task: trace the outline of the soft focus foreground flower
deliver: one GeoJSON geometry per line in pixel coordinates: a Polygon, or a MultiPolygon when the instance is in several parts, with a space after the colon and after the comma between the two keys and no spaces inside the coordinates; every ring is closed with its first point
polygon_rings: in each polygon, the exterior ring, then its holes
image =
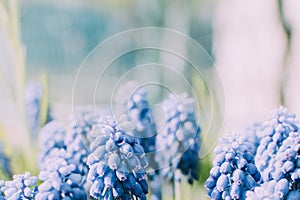
{"type": "MultiPolygon", "coordinates": [[[[88,150],[88,148],[93,138],[92,139],[88,133],[91,131],[93,125],[97,123],[97,119],[98,117],[93,109],[89,107],[85,107],[83,108],[76,108],[74,111],[73,116],[71,120],[71,127],[73,134],[76,133],[88,150]]],[[[68,144],[72,141],[70,141],[66,143],[68,144]]]]}
{"type": "Polygon", "coordinates": [[[27,123],[30,131],[32,135],[30,136],[34,137],[36,136],[39,125],[39,119],[41,102],[43,90],[42,86],[40,84],[32,82],[26,85],[24,93],[26,113],[27,117],[27,123]]]}
{"type": "Polygon", "coordinates": [[[135,125],[135,129],[133,131],[133,136],[138,140],[140,144],[144,149],[147,158],[149,162],[149,166],[147,168],[151,191],[151,198],[161,199],[161,186],[159,181],[159,175],[158,164],[155,159],[155,155],[156,133],[157,135],[156,126],[154,121],[151,117],[150,106],[147,99],[147,93],[144,87],[139,87],[139,85],[136,81],[130,81],[118,89],[115,100],[116,106],[120,111],[118,112],[126,114],[131,122],[135,125]]]}
{"type": "Polygon", "coordinates": [[[81,168],[82,163],[78,164],[71,153],[67,152],[64,148],[55,148],[50,151],[48,158],[45,161],[45,167],[39,174],[39,179],[44,181],[38,188],[38,193],[36,196],[36,200],[57,199],[86,199],[87,197],[83,187],[84,179],[85,178],[81,168]]]}
{"type": "Polygon", "coordinates": [[[138,140],[128,134],[134,128],[132,124],[126,120],[122,120],[117,123],[113,118],[107,117],[101,121],[98,125],[94,125],[90,134],[94,139],[90,146],[91,154],[89,155],[87,163],[90,167],[88,175],[88,180],[92,182],[92,185],[90,189],[90,194],[93,198],[100,199],[142,199],[140,200],[146,199],[146,195],[148,192],[148,185],[147,185],[145,169],[149,164],[145,155],[144,148],[139,144],[138,140]]]}
{"type": "Polygon", "coordinates": [[[2,143],[0,141],[0,168],[1,172],[6,173],[4,174],[8,177],[11,177],[12,173],[11,175],[10,161],[8,157],[6,156],[4,152],[2,143]]]}
{"type": "Polygon", "coordinates": [[[41,150],[40,161],[40,169],[42,170],[39,175],[40,179],[44,181],[39,187],[39,191],[37,198],[43,199],[50,195],[52,198],[75,198],[79,199],[86,198],[86,193],[84,190],[84,186],[86,182],[88,167],[86,163],[87,157],[89,153],[86,147],[90,142],[88,134],[93,124],[94,124],[98,121],[90,109],[77,109],[71,125],[67,131],[65,131],[63,126],[57,122],[51,122],[42,129],[40,135],[40,146],[41,150]]]}
{"type": "MultiPolygon", "coordinates": [[[[26,120],[28,128],[31,134],[32,139],[35,139],[37,135],[38,129],[40,128],[41,124],[42,123],[40,118],[43,94],[43,88],[41,84],[37,82],[31,82],[26,85],[24,93],[25,108],[26,114],[26,120]]],[[[49,112],[50,109],[48,108],[46,121],[44,122],[46,123],[51,122],[52,118],[49,112]]]]}
{"type": "Polygon", "coordinates": [[[3,194],[3,196],[0,195],[0,199],[18,200],[25,199],[34,199],[37,191],[36,187],[37,181],[37,177],[30,177],[30,173],[26,171],[26,173],[18,175],[13,175],[13,180],[7,181],[0,181],[0,185],[1,191],[3,194]],[[4,196],[5,198],[2,197],[4,196]]]}
{"type": "Polygon", "coordinates": [[[291,132],[297,132],[299,128],[298,123],[296,120],[295,115],[288,113],[286,108],[281,107],[275,110],[274,110],[268,121],[263,124],[263,129],[260,136],[260,144],[257,149],[257,152],[255,156],[255,162],[258,168],[262,175],[263,181],[267,181],[272,180],[271,174],[270,174],[273,168],[270,164],[276,161],[272,161],[277,153],[284,140],[288,137],[291,132]]]}
{"type": "Polygon", "coordinates": [[[275,192],[275,188],[277,184],[278,183],[274,180],[269,182],[264,183],[260,186],[259,187],[255,187],[254,191],[247,191],[246,195],[246,199],[249,200],[279,200],[280,198],[278,194],[278,193],[275,192]]]}
{"type": "Polygon", "coordinates": [[[189,99],[185,93],[178,97],[174,95],[170,95],[169,98],[164,101],[162,105],[165,110],[166,118],[164,128],[157,136],[156,149],[161,152],[156,154],[156,160],[160,166],[162,176],[169,180],[180,179],[180,174],[187,175],[189,183],[192,183],[194,179],[198,179],[198,157],[200,146],[200,137],[199,135],[201,131],[196,119],[195,114],[194,100],[190,97],[189,99]],[[180,173],[174,173],[179,169],[180,173]]]}
{"type": "Polygon", "coordinates": [[[245,138],[238,136],[234,136],[229,139],[220,139],[220,145],[215,148],[216,155],[213,161],[213,167],[210,172],[210,177],[206,180],[205,187],[206,187],[208,196],[212,199],[219,200],[223,199],[227,200],[234,199],[245,199],[246,191],[255,189],[253,188],[259,185],[257,182],[261,179],[260,174],[254,164],[254,156],[251,152],[251,149],[254,149],[253,144],[247,142],[245,138]]]}
{"type": "Polygon", "coordinates": [[[300,192],[300,136],[299,132],[291,132],[287,138],[287,139],[283,141],[281,146],[276,154],[274,159],[272,159],[270,165],[269,163],[270,173],[270,178],[275,180],[279,182],[284,179],[288,182],[288,192],[296,191],[300,192]]]}
{"type": "Polygon", "coordinates": [[[40,131],[39,134],[39,150],[40,150],[38,158],[38,162],[40,170],[42,170],[46,167],[45,163],[52,149],[56,149],[65,148],[64,140],[65,138],[66,132],[64,128],[63,124],[60,123],[56,121],[52,121],[44,126],[40,131]]]}
{"type": "Polygon", "coordinates": [[[157,169],[157,164],[154,159],[155,146],[157,130],[156,132],[156,126],[154,122],[151,118],[150,107],[147,98],[147,93],[144,87],[138,87],[138,83],[134,81],[131,81],[119,88],[115,99],[116,105],[120,110],[119,112],[127,115],[130,121],[135,125],[135,129],[133,131],[133,135],[139,142],[141,146],[143,146],[145,152],[150,162],[149,164],[153,169],[157,169]]]}
{"type": "Polygon", "coordinates": [[[259,137],[261,136],[261,132],[263,128],[261,123],[256,122],[246,127],[245,130],[242,131],[241,136],[245,138],[245,142],[246,141],[252,144],[253,144],[253,149],[249,149],[253,155],[256,155],[256,152],[258,147],[260,143],[260,139],[259,137]]]}

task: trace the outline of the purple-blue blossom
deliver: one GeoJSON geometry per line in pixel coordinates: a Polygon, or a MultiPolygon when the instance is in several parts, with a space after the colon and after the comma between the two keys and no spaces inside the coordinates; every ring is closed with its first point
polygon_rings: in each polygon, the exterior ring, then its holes
{"type": "Polygon", "coordinates": [[[294,114],[289,113],[287,109],[283,107],[279,107],[278,109],[275,109],[269,118],[266,122],[262,124],[263,128],[259,135],[260,139],[260,144],[257,149],[257,152],[255,156],[255,162],[258,168],[262,175],[263,181],[267,181],[272,180],[271,173],[273,166],[269,164],[275,162],[274,158],[283,142],[288,137],[291,132],[297,132],[299,129],[298,123],[294,114]]]}
{"type": "Polygon", "coordinates": [[[245,199],[245,195],[247,191],[252,190],[257,186],[260,179],[260,174],[257,169],[254,163],[254,156],[251,150],[254,148],[252,143],[247,142],[247,140],[240,136],[233,136],[229,139],[221,139],[219,144],[215,149],[215,153],[216,155],[213,161],[213,167],[210,171],[210,175],[205,184],[208,196],[212,199],[219,200],[226,199],[245,199]]]}
{"type": "Polygon", "coordinates": [[[198,158],[200,147],[200,134],[201,130],[195,115],[195,109],[194,100],[188,97],[186,93],[184,93],[179,96],[171,95],[162,103],[162,105],[165,111],[165,124],[162,130],[157,134],[156,148],[158,152],[156,154],[156,160],[159,164],[162,176],[169,180],[180,180],[181,174],[187,176],[189,183],[193,184],[193,180],[197,180],[199,175],[199,167],[198,158]],[[181,173],[174,173],[178,168],[181,173]]]}
{"type": "Polygon", "coordinates": [[[94,139],[90,146],[91,153],[89,154],[87,163],[89,167],[88,179],[91,183],[90,194],[94,199],[132,199],[145,200],[148,192],[148,185],[146,179],[146,173],[145,168],[149,165],[143,148],[136,139],[132,136],[130,134],[134,127],[129,121],[123,120],[117,122],[113,117],[106,117],[101,120],[98,125],[94,125],[90,134],[94,139]]]}
{"type": "Polygon", "coordinates": [[[0,189],[3,196],[0,195],[0,199],[15,200],[28,199],[35,199],[35,196],[37,192],[37,188],[36,183],[37,185],[38,178],[34,176],[31,177],[29,172],[25,172],[27,173],[15,175],[13,176],[13,180],[5,181],[0,180],[0,189]]]}

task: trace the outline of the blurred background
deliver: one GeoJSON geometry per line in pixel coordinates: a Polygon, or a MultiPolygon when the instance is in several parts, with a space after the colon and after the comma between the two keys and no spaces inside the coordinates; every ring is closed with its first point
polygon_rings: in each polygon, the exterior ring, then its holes
{"type": "MultiPolygon", "coordinates": [[[[241,1],[237,0],[217,1],[204,0],[183,2],[178,0],[169,1],[151,0],[127,0],[119,1],[91,0],[87,1],[81,0],[42,1],[34,0],[11,1],[1,0],[0,7],[0,113],[0,132],[5,141],[4,146],[9,155],[16,155],[14,149],[20,149],[20,155],[24,154],[24,145],[29,152],[31,144],[24,135],[26,128],[23,118],[26,113],[22,107],[23,91],[27,82],[36,81],[41,82],[45,90],[44,97],[46,104],[51,101],[51,109],[54,117],[65,120],[67,113],[71,113],[72,88],[75,75],[84,58],[101,42],[113,35],[129,29],[143,27],[163,27],[179,31],[189,36],[202,45],[214,62],[209,67],[217,69],[222,80],[225,98],[217,99],[222,107],[224,102],[225,115],[222,133],[240,131],[249,123],[266,119],[270,110],[282,105],[286,106],[292,112],[300,116],[300,86],[299,82],[300,72],[300,2],[296,0],[268,0],[264,1],[256,0],[249,0],[241,1]]],[[[139,58],[130,56],[120,65],[120,74],[125,66],[134,66],[139,58]]],[[[79,100],[83,105],[88,101],[83,93],[79,100]]],[[[202,183],[208,175],[206,171],[202,178],[202,183]]],[[[21,171],[23,167],[15,167],[15,171],[21,171]]],[[[14,160],[20,160],[19,156],[15,156],[14,160]]],[[[206,94],[200,94],[204,100],[206,94]]],[[[90,86],[87,79],[86,87],[90,86]]],[[[189,72],[183,72],[190,76],[189,72]]]]}

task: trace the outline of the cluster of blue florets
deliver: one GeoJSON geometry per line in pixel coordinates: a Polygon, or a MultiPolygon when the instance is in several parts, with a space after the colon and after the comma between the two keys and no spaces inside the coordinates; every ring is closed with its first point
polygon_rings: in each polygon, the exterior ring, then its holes
{"type": "Polygon", "coordinates": [[[3,146],[1,142],[0,143],[0,169],[7,177],[11,177],[10,161],[6,154],[4,152],[3,146]]]}
{"type": "Polygon", "coordinates": [[[188,177],[189,184],[193,182],[193,180],[198,179],[199,166],[198,161],[200,145],[200,134],[201,130],[197,122],[195,114],[194,100],[190,98],[185,93],[179,96],[171,95],[164,101],[162,105],[165,111],[166,118],[164,128],[157,136],[156,149],[158,153],[156,155],[156,160],[159,164],[161,171],[161,175],[169,180],[181,180],[181,174],[189,176],[188,177]],[[177,173],[179,169],[179,173],[177,173]]]}
{"type": "Polygon", "coordinates": [[[40,180],[44,181],[38,188],[37,199],[43,199],[48,196],[58,199],[63,198],[82,199],[87,197],[85,190],[85,186],[88,169],[86,162],[89,153],[85,145],[89,145],[88,134],[90,131],[93,124],[96,123],[96,118],[91,110],[76,110],[76,119],[74,116],[70,127],[66,131],[61,123],[53,121],[48,124],[41,130],[40,137],[40,162],[39,166],[41,171],[39,175],[40,180]]]}
{"type": "Polygon", "coordinates": [[[208,194],[212,199],[238,199],[261,200],[265,199],[292,200],[300,199],[300,142],[299,125],[294,114],[289,114],[286,108],[281,107],[274,111],[267,122],[260,124],[256,124],[251,128],[246,129],[246,132],[241,135],[244,137],[238,136],[234,137],[239,140],[243,140],[244,144],[233,141],[229,142],[240,149],[241,144],[246,151],[248,159],[241,157],[233,156],[236,161],[237,169],[240,169],[239,165],[244,166],[245,159],[252,168],[244,167],[249,174],[241,176],[242,180],[241,185],[247,186],[240,190],[237,186],[233,187],[235,181],[232,179],[236,174],[232,167],[232,164],[228,165],[228,150],[232,148],[222,146],[216,147],[216,155],[210,175],[206,182],[206,186],[208,194]],[[222,175],[225,169],[226,176],[222,175]],[[251,184],[247,183],[250,179],[251,184]],[[227,193],[226,188],[230,190],[227,193]],[[236,195],[237,191],[240,195],[236,195]]]}
{"type": "Polygon", "coordinates": [[[49,156],[45,162],[46,166],[45,169],[41,170],[39,174],[39,179],[45,182],[38,186],[38,194],[36,195],[36,199],[41,200],[48,199],[86,199],[87,197],[86,193],[83,187],[84,180],[84,176],[80,168],[81,164],[77,165],[76,160],[74,160],[73,155],[68,152],[64,148],[60,149],[54,149],[50,152],[49,156]]]}
{"type": "Polygon", "coordinates": [[[47,123],[51,121],[52,117],[50,113],[50,109],[49,105],[48,105],[45,122],[41,122],[41,113],[42,101],[44,96],[44,92],[45,92],[43,87],[40,83],[36,82],[31,82],[26,85],[25,89],[24,94],[25,112],[26,116],[28,131],[30,132],[31,138],[34,141],[37,136],[39,129],[43,124],[41,123],[47,123]]]}
{"type": "Polygon", "coordinates": [[[130,81],[118,89],[117,94],[115,100],[118,111],[119,112],[127,115],[130,121],[135,125],[135,129],[133,130],[133,134],[139,142],[144,149],[147,158],[149,162],[149,165],[147,169],[148,173],[149,183],[151,190],[151,199],[161,199],[161,185],[159,180],[158,182],[159,170],[158,163],[155,161],[156,137],[157,134],[156,125],[152,117],[149,103],[147,97],[147,93],[144,87],[139,87],[138,83],[134,81],[130,81]]]}
{"type": "Polygon", "coordinates": [[[153,169],[157,169],[157,164],[154,159],[155,147],[157,130],[156,132],[156,126],[154,121],[151,117],[150,106],[147,99],[147,93],[144,87],[139,87],[138,82],[131,81],[119,88],[115,100],[117,108],[121,114],[126,114],[131,122],[135,125],[135,129],[133,130],[133,134],[136,139],[139,140],[140,144],[142,145],[147,156],[150,161],[150,165],[153,169]]]}
{"type": "MultiPolygon", "coordinates": [[[[200,146],[200,128],[196,119],[193,99],[184,94],[179,97],[179,102],[175,96],[171,96],[161,104],[166,112],[165,125],[161,133],[157,132],[155,122],[152,115],[145,88],[139,87],[133,81],[122,87],[115,102],[119,109],[119,114],[126,114],[116,121],[114,117],[106,117],[99,119],[91,109],[85,109],[75,110],[70,126],[66,128],[62,123],[53,120],[45,125],[39,132],[38,136],[39,148],[38,163],[40,172],[37,177],[30,177],[29,173],[13,176],[13,181],[0,181],[0,199],[18,200],[23,199],[35,199],[39,200],[56,199],[86,199],[90,196],[96,199],[118,200],[123,199],[145,200],[148,193],[148,181],[151,188],[150,200],[158,200],[162,199],[161,188],[163,181],[162,176],[173,181],[179,181],[184,174],[188,178],[188,182],[192,184],[194,180],[199,178],[198,157],[200,146]],[[160,153],[156,154],[158,149],[160,153]]],[[[42,96],[42,88],[37,85],[31,85],[27,88],[26,107],[32,112],[28,114],[30,119],[28,123],[32,133],[35,134],[39,128],[39,115],[42,96]]],[[[7,167],[2,167],[5,172],[7,167]]],[[[3,163],[8,163],[5,159],[3,163]]]]}
{"type": "Polygon", "coordinates": [[[146,173],[145,169],[148,165],[148,161],[145,155],[144,149],[134,137],[129,134],[134,129],[130,121],[122,120],[118,122],[111,117],[107,117],[101,121],[98,125],[94,125],[91,134],[94,139],[90,146],[91,155],[90,153],[87,163],[90,169],[88,175],[88,180],[92,183],[90,191],[90,195],[94,198],[99,199],[146,199],[146,195],[148,192],[148,187],[146,179],[146,173]]]}
{"type": "Polygon", "coordinates": [[[260,174],[257,169],[254,163],[254,156],[251,152],[251,149],[253,149],[253,144],[246,142],[245,138],[236,136],[231,139],[223,139],[219,142],[222,144],[215,148],[216,157],[213,161],[213,167],[210,172],[210,176],[207,180],[205,184],[207,190],[207,194],[213,199],[229,199],[245,199],[245,195],[247,190],[253,190],[257,183],[261,179],[260,174]]]}
{"type": "Polygon", "coordinates": [[[41,85],[37,83],[33,82],[32,82],[26,85],[25,92],[24,96],[25,102],[27,124],[32,137],[34,137],[38,134],[37,133],[40,123],[39,119],[40,115],[40,110],[43,92],[43,89],[41,85]]]}
{"type": "Polygon", "coordinates": [[[26,173],[18,175],[13,175],[13,180],[7,181],[0,180],[0,199],[18,200],[23,199],[35,199],[35,196],[37,192],[37,188],[36,183],[37,185],[38,178],[34,176],[31,177],[29,172],[26,172],[26,173]]]}
{"type": "Polygon", "coordinates": [[[282,179],[282,180],[278,182],[274,180],[267,182],[264,183],[254,189],[254,191],[248,191],[246,195],[246,199],[249,200],[261,200],[265,199],[280,200],[289,192],[289,193],[286,199],[289,200],[298,200],[300,197],[300,193],[296,191],[290,192],[289,191],[289,184],[287,180],[286,179],[282,179]]]}
{"type": "Polygon", "coordinates": [[[296,119],[296,115],[288,113],[286,108],[281,107],[278,109],[274,110],[268,121],[263,124],[263,128],[261,134],[260,144],[257,149],[257,152],[255,158],[256,164],[258,168],[262,175],[263,181],[267,181],[272,180],[271,173],[273,168],[270,164],[275,162],[275,156],[282,145],[283,141],[289,137],[290,133],[294,132],[298,132],[299,128],[296,119]]]}

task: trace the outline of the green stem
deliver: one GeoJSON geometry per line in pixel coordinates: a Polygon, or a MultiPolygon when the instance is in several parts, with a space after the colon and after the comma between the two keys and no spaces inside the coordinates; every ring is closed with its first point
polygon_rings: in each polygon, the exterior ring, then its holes
{"type": "Polygon", "coordinates": [[[280,82],[279,90],[280,94],[280,98],[279,100],[281,105],[285,105],[286,103],[284,92],[285,87],[288,74],[287,75],[289,65],[288,63],[289,59],[289,55],[291,50],[291,44],[292,32],[291,28],[286,19],[285,16],[283,8],[283,2],[282,0],[278,0],[278,8],[280,20],[286,39],[286,46],[283,59],[281,74],[282,74],[280,82]]]}
{"type": "Polygon", "coordinates": [[[175,189],[175,181],[173,178],[172,183],[172,194],[173,198],[171,199],[175,200],[176,196],[175,189]]]}
{"type": "Polygon", "coordinates": [[[181,198],[181,190],[180,181],[175,180],[175,200],[180,200],[181,198]]]}

